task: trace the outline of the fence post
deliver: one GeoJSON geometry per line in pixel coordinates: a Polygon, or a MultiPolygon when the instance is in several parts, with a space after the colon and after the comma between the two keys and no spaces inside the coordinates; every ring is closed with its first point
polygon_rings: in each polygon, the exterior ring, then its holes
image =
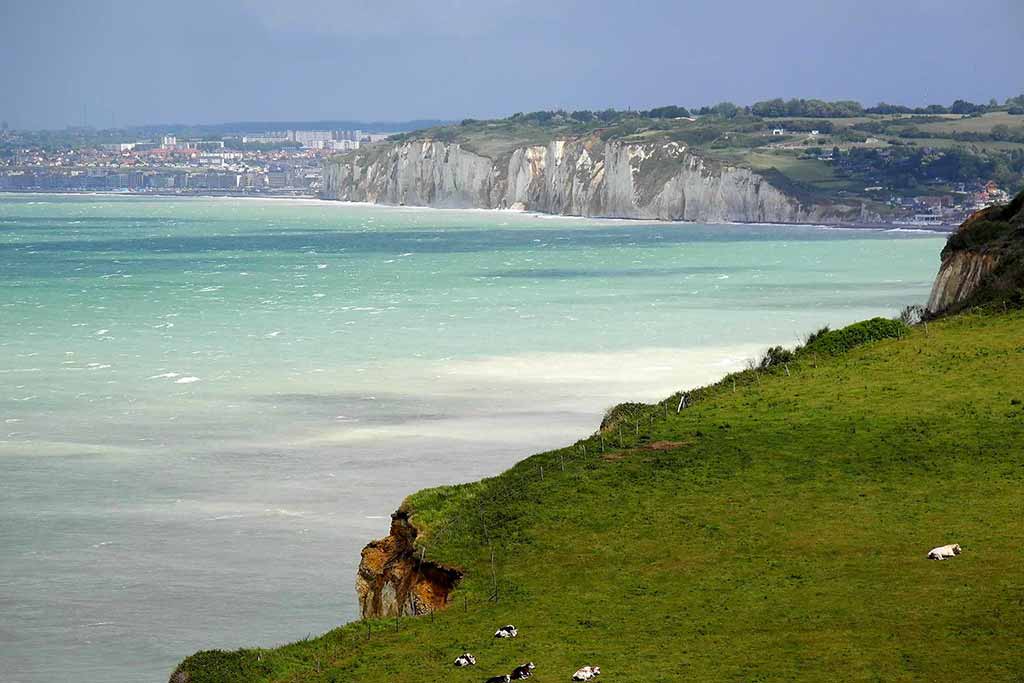
{"type": "Polygon", "coordinates": [[[490,555],[492,575],[492,582],[494,598],[495,603],[499,602],[498,586],[496,578],[495,561],[493,544],[490,549],[490,555]]]}

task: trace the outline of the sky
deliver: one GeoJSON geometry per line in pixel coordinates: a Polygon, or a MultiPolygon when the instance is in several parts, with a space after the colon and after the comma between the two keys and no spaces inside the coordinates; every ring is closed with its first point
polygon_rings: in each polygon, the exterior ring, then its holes
{"type": "Polygon", "coordinates": [[[16,128],[57,128],[85,123],[99,127],[168,123],[213,123],[230,121],[319,120],[394,121],[425,118],[484,118],[540,109],[646,108],[667,104],[698,106],[729,100],[742,104],[775,97],[810,97],[919,105],[964,99],[983,102],[1024,93],[1024,0],[418,0],[183,0],[152,2],[145,0],[0,0],[0,118],[16,128]]]}

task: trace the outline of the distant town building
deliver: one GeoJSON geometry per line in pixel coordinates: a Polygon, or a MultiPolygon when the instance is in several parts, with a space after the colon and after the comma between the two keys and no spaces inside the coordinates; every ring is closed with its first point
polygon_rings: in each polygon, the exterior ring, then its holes
{"type": "Polygon", "coordinates": [[[271,171],[267,173],[267,180],[270,188],[283,188],[289,186],[289,175],[287,171],[271,171]]]}

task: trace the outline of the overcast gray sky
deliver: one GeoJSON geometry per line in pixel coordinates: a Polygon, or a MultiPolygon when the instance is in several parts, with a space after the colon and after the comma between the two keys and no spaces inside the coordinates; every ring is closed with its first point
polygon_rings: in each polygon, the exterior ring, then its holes
{"type": "Polygon", "coordinates": [[[84,106],[91,125],[262,120],[463,118],[495,116],[543,108],[644,108],[663,104],[702,105],[728,99],[743,104],[773,97],[849,98],[872,104],[882,100],[907,104],[948,103],[957,98],[981,101],[1024,93],[1024,0],[476,0],[310,0],[245,0],[109,1],[0,0],[0,117],[16,127],[61,127],[82,122],[84,106]]]}

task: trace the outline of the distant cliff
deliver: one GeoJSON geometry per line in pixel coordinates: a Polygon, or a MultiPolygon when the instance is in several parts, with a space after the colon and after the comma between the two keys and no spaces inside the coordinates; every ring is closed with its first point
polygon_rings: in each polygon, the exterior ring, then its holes
{"type": "Polygon", "coordinates": [[[708,222],[828,223],[873,220],[859,205],[817,204],[801,200],[795,191],[786,191],[767,177],[745,168],[723,164],[692,153],[678,142],[624,143],[604,140],[594,134],[583,138],[551,141],[547,144],[512,147],[489,156],[464,148],[460,143],[424,139],[382,144],[324,162],[323,198],[386,204],[454,208],[509,208],[563,215],[708,222]]]}
{"type": "Polygon", "coordinates": [[[933,314],[952,312],[995,299],[1020,296],[1024,286],[1024,190],[1013,201],[1006,205],[987,208],[972,215],[950,237],[941,255],[942,261],[927,304],[928,311],[933,314]]]}

